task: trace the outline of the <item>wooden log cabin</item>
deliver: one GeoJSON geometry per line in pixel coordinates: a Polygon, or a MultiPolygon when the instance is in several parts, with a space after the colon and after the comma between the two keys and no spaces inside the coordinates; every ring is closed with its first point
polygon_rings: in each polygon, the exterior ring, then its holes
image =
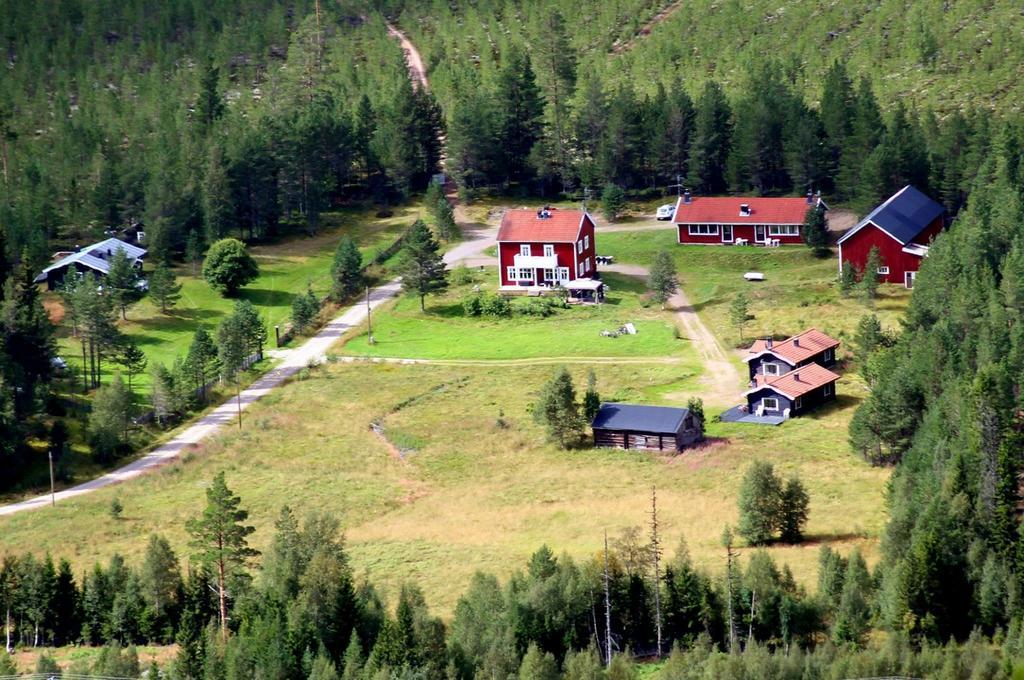
{"type": "Polygon", "coordinates": [[[679,452],[703,438],[701,422],[688,409],[615,403],[603,403],[592,424],[594,445],[600,448],[616,448],[630,450],[679,452]]]}

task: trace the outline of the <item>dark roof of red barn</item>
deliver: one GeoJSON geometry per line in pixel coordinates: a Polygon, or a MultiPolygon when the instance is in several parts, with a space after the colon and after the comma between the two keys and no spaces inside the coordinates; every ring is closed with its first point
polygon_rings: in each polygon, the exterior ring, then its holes
{"type": "Polygon", "coordinates": [[[811,207],[806,198],[732,197],[692,197],[689,203],[685,203],[683,198],[678,199],[672,222],[679,224],[775,224],[798,225],[803,223],[808,209],[811,207]],[[740,207],[743,203],[751,207],[750,215],[740,215],[740,207]]]}
{"type": "Polygon", "coordinates": [[[904,245],[908,244],[932,223],[937,218],[944,213],[944,207],[911,185],[907,185],[869,213],[864,219],[838,241],[842,243],[868,224],[874,224],[904,245]]]}
{"type": "Polygon", "coordinates": [[[497,238],[497,242],[576,242],[583,219],[587,213],[581,210],[564,210],[548,208],[549,217],[539,217],[540,210],[522,209],[509,210],[503,215],[497,238]]]}

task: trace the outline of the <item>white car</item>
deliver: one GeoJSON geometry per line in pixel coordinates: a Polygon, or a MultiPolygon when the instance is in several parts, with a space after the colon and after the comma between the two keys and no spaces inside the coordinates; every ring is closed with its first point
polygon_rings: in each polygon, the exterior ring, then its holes
{"type": "Polygon", "coordinates": [[[52,368],[58,371],[64,371],[67,367],[67,362],[61,357],[57,356],[52,358],[50,363],[52,368]]]}
{"type": "Polygon", "coordinates": [[[675,204],[666,204],[657,208],[656,215],[656,219],[660,221],[663,220],[670,220],[674,214],[675,204]]]}

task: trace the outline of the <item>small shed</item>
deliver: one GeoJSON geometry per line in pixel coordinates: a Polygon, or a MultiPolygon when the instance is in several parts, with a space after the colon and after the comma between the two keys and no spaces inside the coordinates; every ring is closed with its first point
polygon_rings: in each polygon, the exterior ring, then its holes
{"type": "Polygon", "coordinates": [[[595,447],[678,452],[702,439],[702,428],[697,418],[686,408],[665,407],[615,403],[603,403],[592,423],[594,442],[595,447]]]}

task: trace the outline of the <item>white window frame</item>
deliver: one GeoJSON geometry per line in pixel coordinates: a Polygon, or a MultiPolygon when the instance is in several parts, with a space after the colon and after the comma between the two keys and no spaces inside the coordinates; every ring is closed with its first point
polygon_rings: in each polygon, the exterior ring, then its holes
{"type": "Polygon", "coordinates": [[[590,257],[586,257],[584,261],[584,273],[590,272],[591,270],[591,261],[590,257]]]}
{"type": "Polygon", "coordinates": [[[554,246],[551,244],[543,244],[543,253],[545,257],[553,257],[555,253],[554,252],[554,246]]]}
{"type": "Polygon", "coordinates": [[[823,361],[832,361],[834,358],[834,349],[826,349],[823,355],[823,361]]]}
{"type": "Polygon", "coordinates": [[[824,387],[823,393],[825,397],[830,396],[833,394],[833,384],[831,383],[827,383],[824,387]]]}
{"type": "Polygon", "coordinates": [[[589,249],[590,245],[589,244],[589,235],[585,235],[584,238],[584,248],[585,250],[589,249]]]}
{"type": "Polygon", "coordinates": [[[769,236],[791,236],[795,237],[800,235],[800,225],[768,225],[768,232],[769,236]]]}
{"type": "Polygon", "coordinates": [[[779,411],[779,403],[778,398],[774,397],[764,397],[761,402],[762,406],[765,411],[779,411]],[[773,406],[769,407],[768,402],[772,402],[773,406]]]}
{"type": "Polygon", "coordinates": [[[577,252],[578,254],[582,254],[583,250],[583,242],[581,241],[577,241],[577,252]]]}
{"type": "Polygon", "coordinates": [[[531,246],[528,244],[520,244],[519,249],[519,255],[528,257],[531,256],[531,246]]]}
{"type": "Polygon", "coordinates": [[[733,225],[722,225],[721,232],[721,238],[722,242],[726,243],[730,243],[734,242],[734,229],[733,225]]]}
{"type": "Polygon", "coordinates": [[[879,275],[889,275],[890,273],[890,268],[887,266],[881,266],[877,268],[876,273],[879,275]]]}
{"type": "Polygon", "coordinates": [[[524,267],[519,268],[512,268],[516,270],[516,274],[515,281],[531,281],[535,280],[535,274],[533,268],[524,267]]]}
{"type": "Polygon", "coordinates": [[[793,403],[793,408],[794,410],[798,410],[802,408],[802,397],[797,397],[793,403]]]}
{"type": "Polygon", "coordinates": [[[517,275],[517,268],[513,266],[506,266],[506,279],[510,281],[514,281],[518,280],[517,275]]]}
{"type": "Polygon", "coordinates": [[[688,232],[690,236],[719,236],[719,226],[711,224],[690,224],[688,227],[688,232]]]}
{"type": "Polygon", "coordinates": [[[548,282],[553,282],[554,280],[555,273],[553,269],[546,268],[542,270],[543,281],[548,282]]]}
{"type": "Polygon", "coordinates": [[[772,362],[767,362],[763,364],[763,366],[765,375],[779,376],[779,367],[776,363],[772,362]],[[770,372],[769,369],[773,369],[770,372]]]}
{"type": "Polygon", "coordinates": [[[917,271],[909,271],[904,273],[904,284],[906,288],[911,289],[915,286],[917,271]]]}

